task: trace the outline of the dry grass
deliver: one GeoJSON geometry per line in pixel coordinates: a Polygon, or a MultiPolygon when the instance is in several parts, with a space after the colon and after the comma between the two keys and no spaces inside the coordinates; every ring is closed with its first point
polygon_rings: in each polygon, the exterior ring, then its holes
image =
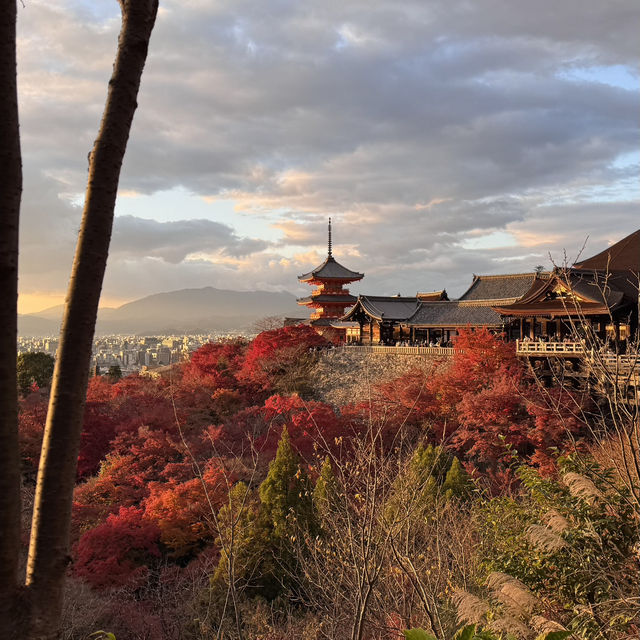
{"type": "Polygon", "coordinates": [[[556,533],[546,526],[540,525],[532,525],[528,528],[527,532],[529,540],[533,545],[546,552],[551,553],[567,546],[567,543],[556,533]]]}
{"type": "Polygon", "coordinates": [[[595,485],[592,480],[580,474],[574,472],[570,472],[563,475],[563,481],[573,496],[581,499],[590,504],[592,504],[603,498],[602,494],[598,488],[595,485]]]}
{"type": "Polygon", "coordinates": [[[553,632],[558,631],[565,631],[566,629],[560,624],[554,621],[548,619],[543,616],[537,615],[531,618],[530,622],[536,631],[540,634],[544,634],[553,632]]]}
{"type": "Polygon", "coordinates": [[[489,603],[461,589],[457,589],[454,593],[453,600],[456,606],[458,619],[460,623],[472,624],[481,621],[491,608],[489,603]]]}
{"type": "Polygon", "coordinates": [[[530,628],[521,621],[514,617],[509,615],[503,615],[490,622],[488,628],[493,631],[499,633],[510,634],[522,640],[527,640],[533,637],[534,633],[530,628]]]}
{"type": "Polygon", "coordinates": [[[492,572],[487,579],[487,585],[492,591],[497,600],[499,600],[512,615],[520,617],[530,615],[539,605],[538,600],[528,588],[519,580],[507,574],[499,572],[492,572]]]}
{"type": "Polygon", "coordinates": [[[570,525],[569,521],[556,510],[551,508],[545,515],[543,519],[546,525],[556,534],[560,534],[569,529],[571,525],[570,525]]]}

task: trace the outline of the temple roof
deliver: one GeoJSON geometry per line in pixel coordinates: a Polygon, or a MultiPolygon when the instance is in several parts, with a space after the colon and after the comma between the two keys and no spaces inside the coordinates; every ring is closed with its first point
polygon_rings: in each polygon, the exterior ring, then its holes
{"type": "Polygon", "coordinates": [[[310,320],[309,323],[312,326],[327,326],[325,327],[333,326],[333,323],[340,320],[340,318],[330,317],[323,317],[310,320]]]}
{"type": "Polygon", "coordinates": [[[472,283],[468,290],[458,299],[462,301],[499,300],[503,301],[510,300],[515,301],[529,291],[535,279],[548,276],[548,274],[526,273],[520,274],[498,275],[475,275],[472,283]]]}
{"type": "Polygon", "coordinates": [[[503,315],[530,316],[536,315],[561,316],[589,314],[606,314],[617,309],[630,301],[623,291],[610,281],[606,281],[597,274],[587,271],[570,270],[565,273],[552,275],[548,280],[536,280],[527,293],[517,302],[506,305],[496,305],[496,311],[503,315]],[[557,292],[558,288],[566,290],[568,295],[564,297],[557,292]]]}
{"type": "Polygon", "coordinates": [[[359,328],[359,323],[354,321],[333,320],[330,325],[331,327],[339,329],[359,328]]]}
{"type": "Polygon", "coordinates": [[[350,319],[356,314],[359,309],[363,310],[365,314],[378,320],[405,320],[415,313],[420,303],[415,297],[387,296],[375,296],[359,295],[355,306],[342,318],[346,320],[350,319]]]}
{"type": "Polygon", "coordinates": [[[449,300],[446,289],[432,292],[418,292],[416,295],[417,299],[421,301],[444,301],[449,300]]]}
{"type": "Polygon", "coordinates": [[[407,325],[417,327],[463,327],[468,325],[475,326],[500,326],[503,322],[501,316],[488,304],[480,304],[476,302],[456,301],[444,301],[440,302],[423,302],[413,316],[408,319],[407,325]]]}
{"type": "Polygon", "coordinates": [[[592,257],[576,263],[573,266],[574,269],[584,269],[617,271],[630,271],[636,273],[640,272],[640,231],[639,229],[601,252],[592,257]]]}
{"type": "Polygon", "coordinates": [[[307,296],[302,298],[297,299],[297,303],[302,305],[314,302],[323,303],[329,303],[342,304],[351,306],[357,301],[357,297],[345,293],[344,294],[336,295],[324,294],[307,296]]]}
{"type": "Polygon", "coordinates": [[[299,281],[304,282],[316,280],[332,280],[353,281],[362,279],[364,274],[350,270],[339,264],[330,254],[323,263],[311,271],[298,277],[299,281]]]}

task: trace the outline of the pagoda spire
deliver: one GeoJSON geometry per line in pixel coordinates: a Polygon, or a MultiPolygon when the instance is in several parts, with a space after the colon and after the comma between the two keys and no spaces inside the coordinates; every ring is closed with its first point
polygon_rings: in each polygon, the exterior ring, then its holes
{"type": "Polygon", "coordinates": [[[338,321],[344,314],[345,307],[351,307],[357,300],[343,285],[361,280],[365,275],[348,269],[336,261],[332,254],[332,220],[329,216],[328,223],[328,255],[324,262],[310,272],[297,277],[300,282],[305,282],[316,287],[310,296],[298,300],[298,304],[317,310],[310,317],[311,325],[318,328],[323,327],[318,331],[332,331],[332,324],[338,321]]]}

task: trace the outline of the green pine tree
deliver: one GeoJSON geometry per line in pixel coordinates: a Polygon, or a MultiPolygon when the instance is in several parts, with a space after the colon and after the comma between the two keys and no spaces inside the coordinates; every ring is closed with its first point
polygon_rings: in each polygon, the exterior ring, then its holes
{"type": "Polygon", "coordinates": [[[285,426],[282,432],[275,458],[270,464],[267,476],[258,489],[261,502],[261,516],[271,528],[273,537],[282,540],[292,535],[297,526],[308,527],[312,524],[313,517],[312,498],[308,476],[301,467],[299,457],[292,448],[288,432],[285,426]]]}
{"type": "Polygon", "coordinates": [[[474,484],[471,478],[464,469],[457,457],[454,457],[448,470],[446,476],[442,489],[446,499],[457,498],[462,499],[468,497],[474,488],[474,484]]]}
{"type": "Polygon", "coordinates": [[[309,479],[302,467],[298,456],[292,447],[286,427],[282,433],[275,458],[270,464],[267,476],[259,488],[260,504],[257,519],[253,528],[250,544],[265,551],[260,554],[258,563],[252,572],[256,579],[256,592],[270,600],[281,594],[283,589],[293,587],[292,578],[296,573],[296,545],[300,543],[300,532],[309,531],[315,535],[317,528],[314,517],[313,496],[309,479]]]}
{"type": "Polygon", "coordinates": [[[39,388],[50,387],[55,361],[53,357],[43,352],[29,352],[17,355],[17,379],[19,390],[24,394],[28,393],[32,385],[36,384],[39,388]]]}
{"type": "Polygon", "coordinates": [[[313,504],[319,520],[321,521],[323,516],[327,514],[331,509],[336,507],[337,498],[339,494],[338,485],[329,457],[327,456],[324,461],[313,493],[313,504]]]}
{"type": "Polygon", "coordinates": [[[409,473],[413,475],[413,479],[417,484],[421,484],[428,480],[430,477],[434,479],[440,484],[444,481],[447,471],[451,463],[451,456],[442,447],[430,445],[426,447],[421,443],[416,449],[409,464],[409,473]]]}
{"type": "Polygon", "coordinates": [[[107,375],[109,379],[113,382],[118,382],[123,376],[120,366],[116,364],[117,365],[111,365],[108,370],[107,375]]]}

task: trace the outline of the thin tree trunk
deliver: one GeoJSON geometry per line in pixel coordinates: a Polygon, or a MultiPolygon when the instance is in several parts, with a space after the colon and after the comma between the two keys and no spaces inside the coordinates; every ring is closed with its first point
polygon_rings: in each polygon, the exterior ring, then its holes
{"type": "Polygon", "coordinates": [[[27,585],[30,603],[30,625],[28,638],[39,639],[56,637],[61,612],[65,570],[69,563],[69,537],[73,491],[92,347],[99,300],[107,260],[120,172],[136,104],[136,100],[158,4],[157,0],[121,0],[122,22],[117,54],[99,134],[90,157],[89,174],[82,222],[66,300],[58,357],[54,373],[38,476],[27,570],[27,585]]]}
{"type": "Polygon", "coordinates": [[[20,547],[20,462],[17,420],[17,382],[16,378],[18,243],[19,216],[22,188],[22,171],[19,128],[16,73],[16,0],[3,0],[0,4],[0,380],[0,637],[7,638],[13,636],[10,627],[15,619],[15,603],[18,587],[18,562],[20,547]]]}

